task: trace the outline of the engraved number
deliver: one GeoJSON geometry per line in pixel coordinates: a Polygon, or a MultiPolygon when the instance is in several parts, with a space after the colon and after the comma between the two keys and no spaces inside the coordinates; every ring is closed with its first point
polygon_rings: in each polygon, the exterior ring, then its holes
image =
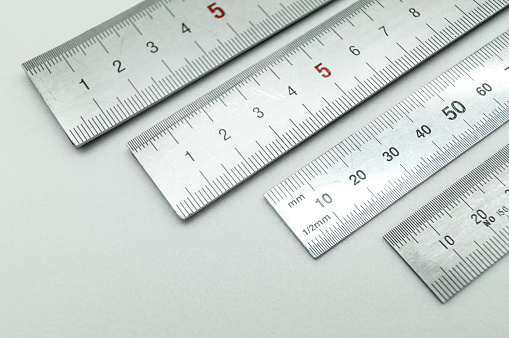
{"type": "Polygon", "coordinates": [[[350,175],[349,180],[350,178],[351,182],[352,180],[354,185],[358,185],[361,181],[366,179],[367,177],[365,173],[361,170],[359,170],[354,174],[356,175],[350,175]]]}
{"type": "Polygon", "coordinates": [[[253,110],[254,113],[258,115],[257,116],[258,118],[262,118],[264,117],[264,113],[259,109],[261,108],[255,107],[253,110]]]}
{"type": "Polygon", "coordinates": [[[230,139],[231,137],[232,136],[227,136],[227,131],[225,129],[221,129],[219,132],[219,134],[223,136],[224,141],[226,141],[230,139]]]}
{"type": "Polygon", "coordinates": [[[117,60],[116,59],[113,63],[113,66],[116,67],[117,67],[117,72],[120,73],[126,70],[126,69],[124,66],[122,69],[122,66],[121,61],[117,60]]]}
{"type": "Polygon", "coordinates": [[[412,8],[410,8],[409,11],[414,17],[419,17],[420,15],[420,14],[416,9],[412,8]]]}
{"type": "Polygon", "coordinates": [[[216,13],[214,16],[217,18],[221,18],[225,16],[225,14],[224,10],[220,7],[216,6],[216,3],[212,3],[212,4],[208,6],[208,10],[209,9],[211,13],[216,13]],[[217,7],[214,7],[215,6],[217,7]]]}
{"type": "Polygon", "coordinates": [[[151,41],[147,43],[146,46],[150,48],[150,52],[153,53],[157,53],[159,50],[159,48],[154,44],[155,43],[151,41]]]}
{"type": "Polygon", "coordinates": [[[388,151],[384,152],[383,152],[382,156],[388,158],[385,160],[391,162],[394,158],[395,157],[399,156],[400,154],[397,148],[393,147],[391,147],[388,151]]]}
{"type": "Polygon", "coordinates": [[[321,201],[319,197],[315,202],[315,203],[319,204],[322,208],[326,206],[322,203],[322,201],[328,204],[332,203],[332,199],[330,195],[328,194],[323,194],[322,197],[322,199],[321,201]]]}
{"type": "Polygon", "coordinates": [[[191,33],[191,29],[184,23],[182,23],[182,33],[191,33]]]}
{"type": "Polygon", "coordinates": [[[487,95],[487,92],[491,92],[492,91],[492,87],[489,84],[485,83],[481,85],[483,86],[477,88],[476,90],[479,95],[483,96],[487,95]]]}
{"type": "Polygon", "coordinates": [[[331,76],[331,71],[326,67],[321,65],[323,64],[321,63],[316,66],[315,67],[315,68],[318,72],[322,74],[322,77],[327,78],[331,76]]]}
{"type": "Polygon", "coordinates": [[[88,91],[90,89],[86,82],[85,83],[84,79],[81,79],[81,81],[79,83],[84,85],[88,91]]]}
{"type": "Polygon", "coordinates": [[[467,109],[466,108],[461,102],[457,101],[453,101],[451,104],[451,108],[448,106],[442,109],[443,114],[447,116],[449,120],[454,120],[457,118],[457,114],[460,113],[465,113],[467,109]]]}

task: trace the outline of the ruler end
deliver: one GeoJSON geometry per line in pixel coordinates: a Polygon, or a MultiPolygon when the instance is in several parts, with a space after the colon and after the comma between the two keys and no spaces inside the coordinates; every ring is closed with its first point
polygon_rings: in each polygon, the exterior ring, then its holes
{"type": "Polygon", "coordinates": [[[29,61],[22,63],[21,66],[27,74],[30,70],[29,63],[29,61]]]}

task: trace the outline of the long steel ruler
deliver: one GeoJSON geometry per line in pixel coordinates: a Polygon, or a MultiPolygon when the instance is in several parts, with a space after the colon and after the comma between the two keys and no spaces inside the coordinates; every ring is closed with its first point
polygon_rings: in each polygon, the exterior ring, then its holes
{"type": "Polygon", "coordinates": [[[509,145],[508,145],[442,193],[384,236],[387,241],[409,265],[436,296],[444,303],[509,252],[509,145]]]}
{"type": "Polygon", "coordinates": [[[269,191],[265,196],[313,257],[318,257],[359,228],[413,188],[503,124],[509,119],[509,32],[506,32],[482,48],[346,139],[269,191]]]}
{"type": "Polygon", "coordinates": [[[454,1],[380,0],[371,1],[361,0],[283,48],[167,118],[129,142],[128,146],[180,217],[187,218],[373,94],[457,38],[509,4],[509,0],[458,0],[454,1]]]}
{"type": "Polygon", "coordinates": [[[257,0],[243,1],[221,0],[146,0],[128,10],[67,42],[23,64],[24,69],[52,111],[74,145],[80,146],[111,129],[201,77],[245,51],[331,1],[327,0],[257,0]]]}

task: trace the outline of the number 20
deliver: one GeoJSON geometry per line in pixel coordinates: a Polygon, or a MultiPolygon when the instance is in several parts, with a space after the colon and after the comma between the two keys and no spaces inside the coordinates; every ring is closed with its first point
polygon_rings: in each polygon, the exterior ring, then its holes
{"type": "Polygon", "coordinates": [[[351,175],[349,176],[349,180],[353,181],[354,186],[355,185],[358,185],[361,181],[366,179],[367,178],[366,174],[362,170],[358,170],[355,174],[356,175],[351,175]]]}

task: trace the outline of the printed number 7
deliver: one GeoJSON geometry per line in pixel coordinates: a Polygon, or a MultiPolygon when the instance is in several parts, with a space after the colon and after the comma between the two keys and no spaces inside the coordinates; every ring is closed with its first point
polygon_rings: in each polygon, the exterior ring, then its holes
{"type": "Polygon", "coordinates": [[[320,73],[324,73],[322,75],[322,77],[327,78],[331,76],[331,71],[326,67],[321,65],[323,64],[321,63],[316,66],[315,65],[315,69],[320,73]]]}
{"type": "Polygon", "coordinates": [[[208,6],[208,8],[212,14],[213,13],[218,12],[218,13],[214,15],[217,18],[221,18],[225,16],[225,12],[224,11],[221,7],[215,7],[214,9],[214,6],[216,6],[216,3],[212,3],[212,4],[208,6]]]}

